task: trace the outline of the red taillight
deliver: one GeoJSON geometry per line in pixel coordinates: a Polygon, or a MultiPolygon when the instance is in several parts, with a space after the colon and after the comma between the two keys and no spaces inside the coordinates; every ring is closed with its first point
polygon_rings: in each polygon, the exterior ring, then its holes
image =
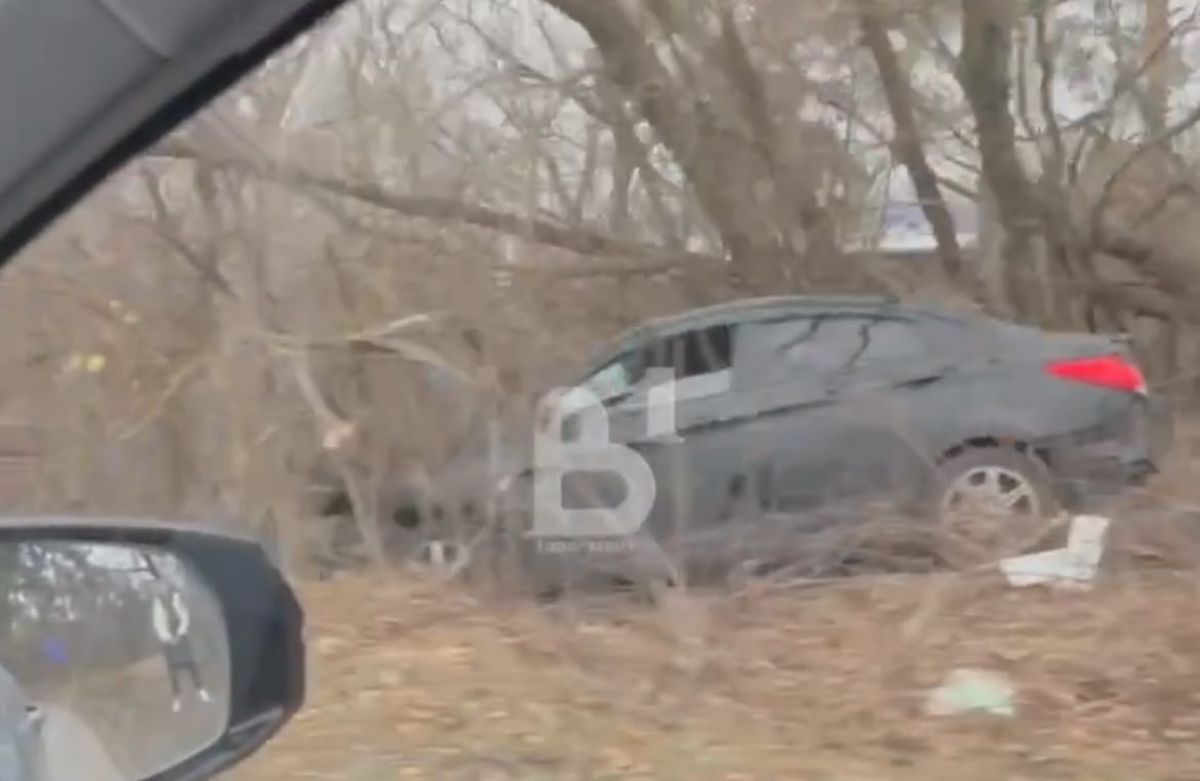
{"type": "Polygon", "coordinates": [[[1147,386],[1144,376],[1138,366],[1128,359],[1120,355],[1103,356],[1063,360],[1050,363],[1045,367],[1048,373],[1061,379],[1089,384],[1120,391],[1141,394],[1147,393],[1147,386]]]}

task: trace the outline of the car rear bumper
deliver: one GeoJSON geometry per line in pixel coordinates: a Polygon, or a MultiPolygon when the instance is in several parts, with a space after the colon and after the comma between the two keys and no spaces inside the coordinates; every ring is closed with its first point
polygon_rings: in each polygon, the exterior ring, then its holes
{"type": "Polygon", "coordinates": [[[1073,507],[1089,504],[1090,500],[1112,496],[1132,486],[1142,485],[1159,470],[1170,450],[1173,440],[1173,427],[1170,409],[1163,401],[1156,399],[1136,399],[1096,427],[1040,443],[1038,448],[1046,457],[1065,503],[1073,507]]]}

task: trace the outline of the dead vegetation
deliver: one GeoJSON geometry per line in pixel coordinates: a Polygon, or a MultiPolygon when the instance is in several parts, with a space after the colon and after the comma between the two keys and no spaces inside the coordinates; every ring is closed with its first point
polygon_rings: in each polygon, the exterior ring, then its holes
{"type": "Polygon", "coordinates": [[[312,688],[307,706],[279,739],[234,775],[238,778],[389,779],[739,779],[809,778],[833,781],[1043,779],[1182,781],[1193,777],[1200,755],[1200,628],[1189,618],[1200,595],[1200,513],[1193,484],[1169,473],[1116,512],[1100,578],[1091,592],[1010,588],[993,567],[929,574],[880,574],[838,579],[752,579],[728,589],[666,592],[653,604],[611,596],[575,597],[545,608],[415,576],[351,574],[301,588],[308,615],[312,688]],[[928,693],[957,668],[1000,673],[1016,688],[1014,716],[927,714],[928,693]]]}
{"type": "Polygon", "coordinates": [[[1200,590],[1194,571],[1110,571],[1092,594],[1010,590],[995,575],[873,577],[815,589],[768,589],[674,596],[654,607],[578,602],[548,609],[483,601],[459,589],[412,580],[350,576],[304,588],[309,613],[313,688],[309,704],[283,736],[243,770],[237,778],[658,779],[865,779],[946,778],[1190,779],[1200,758],[1200,630],[1188,619],[1200,590]],[[927,691],[962,666],[994,670],[1011,678],[1018,688],[1016,717],[928,717],[923,712],[927,691]]]}
{"type": "MultiPolygon", "coordinates": [[[[329,526],[314,518],[314,487],[348,487],[359,536],[377,566],[385,558],[379,528],[389,487],[437,471],[473,414],[487,415],[571,374],[610,335],[647,317],[760,292],[887,291],[980,309],[1051,328],[1135,331],[1157,389],[1190,400],[1196,386],[1196,110],[1177,105],[1197,18],[1149,0],[1146,26],[1116,3],[1090,3],[1092,16],[1061,4],[987,0],[836,3],[554,0],[404,3],[361,0],[119,176],[30,251],[0,283],[2,420],[37,423],[41,455],[34,480],[5,480],[9,509],[216,518],[257,532],[302,579],[333,546],[329,526]],[[901,191],[932,225],[933,244],[917,250],[887,250],[880,212],[901,191]],[[1055,101],[1074,89],[1097,91],[1091,110],[1068,121],[1055,101]],[[955,235],[956,202],[978,209],[979,235],[955,235]]],[[[802,585],[797,579],[745,582],[734,594],[688,593],[655,606],[577,602],[542,610],[381,568],[302,586],[310,617],[313,684],[308,709],[238,778],[687,779],[1191,779],[1200,760],[1200,632],[1187,617],[1196,601],[1195,462],[1183,458],[1164,479],[1175,493],[1131,502],[1103,583],[1091,594],[1009,590],[992,574],[909,574],[802,585]],[[955,667],[1000,670],[1020,687],[1016,718],[931,719],[922,714],[923,696],[955,667]]]]}
{"type": "Polygon", "coordinates": [[[0,342],[0,420],[37,425],[45,452],[34,479],[7,499],[13,509],[217,518],[256,531],[299,574],[331,551],[330,529],[312,518],[319,488],[344,487],[369,558],[379,564],[389,490],[437,474],[470,422],[516,405],[571,375],[607,337],[647,317],[762,292],[881,291],[981,309],[1052,328],[1134,331],[1157,389],[1186,398],[1195,392],[1194,256],[1193,111],[1180,111],[1175,83],[1192,71],[1178,58],[1196,32],[1197,17],[1148,0],[1148,24],[1107,3],[1087,13],[1067,4],[949,3],[668,2],[644,8],[566,0],[410,3],[358,0],[119,175],[26,253],[0,284],[0,303],[12,324],[0,342]],[[898,198],[909,198],[932,229],[921,248],[889,249],[882,214],[898,198]],[[1096,109],[1068,123],[1055,99],[1085,93],[1096,109]],[[1090,57],[1108,70],[1078,66],[1090,57]]]}

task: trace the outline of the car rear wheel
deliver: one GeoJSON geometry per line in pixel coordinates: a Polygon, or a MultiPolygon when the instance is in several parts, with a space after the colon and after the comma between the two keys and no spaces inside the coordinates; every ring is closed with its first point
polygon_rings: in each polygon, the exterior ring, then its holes
{"type": "Polygon", "coordinates": [[[1014,555],[1043,545],[1053,526],[1048,522],[1058,514],[1059,509],[1047,466],[1034,455],[1009,447],[998,446],[966,450],[948,459],[941,465],[937,509],[955,563],[967,564],[1014,555]]]}

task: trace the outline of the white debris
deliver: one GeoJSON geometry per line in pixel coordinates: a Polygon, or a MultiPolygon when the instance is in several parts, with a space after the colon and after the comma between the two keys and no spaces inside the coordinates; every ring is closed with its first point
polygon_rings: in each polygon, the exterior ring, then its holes
{"type": "Polygon", "coordinates": [[[1013,587],[1024,587],[1036,585],[1048,585],[1085,590],[1090,588],[1097,573],[1104,550],[1105,539],[1110,520],[1102,516],[1080,515],[1072,519],[1067,545],[1063,548],[1001,560],[999,567],[1013,587]]]}

